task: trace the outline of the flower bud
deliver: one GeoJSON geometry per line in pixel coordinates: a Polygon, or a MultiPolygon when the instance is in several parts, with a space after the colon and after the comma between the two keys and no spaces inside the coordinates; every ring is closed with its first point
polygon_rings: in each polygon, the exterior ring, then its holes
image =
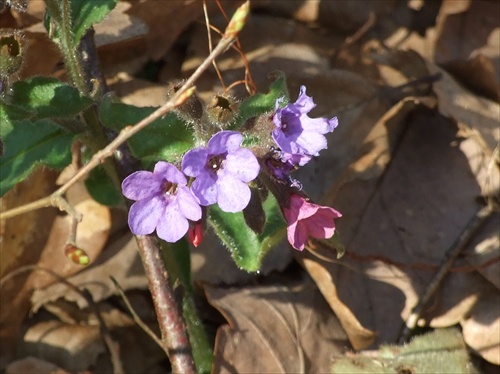
{"type": "Polygon", "coordinates": [[[23,34],[19,31],[15,30],[0,30],[0,78],[8,77],[17,72],[21,69],[26,45],[26,41],[23,34]]]}
{"type": "Polygon", "coordinates": [[[207,107],[207,113],[209,121],[215,126],[219,127],[221,129],[226,129],[229,124],[235,119],[239,105],[235,99],[227,95],[219,94],[214,96],[207,107]]]}
{"type": "Polygon", "coordinates": [[[190,227],[188,231],[188,237],[189,241],[194,247],[198,247],[198,245],[202,242],[203,238],[203,229],[201,224],[201,220],[196,222],[195,221],[194,227],[190,227]]]}
{"type": "MultiPolygon", "coordinates": [[[[199,122],[203,115],[203,106],[198,96],[194,93],[181,105],[176,109],[177,114],[183,119],[188,122],[199,122]]],[[[167,89],[167,99],[170,99],[182,86],[184,82],[182,81],[175,81],[168,84],[167,89]]]]}
{"type": "Polygon", "coordinates": [[[84,266],[89,264],[90,263],[90,259],[88,255],[84,250],[77,247],[73,244],[69,243],[67,243],[64,248],[64,252],[67,258],[77,265],[81,265],[84,266]]]}

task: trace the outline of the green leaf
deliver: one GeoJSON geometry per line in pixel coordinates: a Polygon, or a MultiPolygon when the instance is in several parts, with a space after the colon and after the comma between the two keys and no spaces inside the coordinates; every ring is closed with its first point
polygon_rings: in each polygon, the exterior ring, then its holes
{"type": "Polygon", "coordinates": [[[4,106],[3,110],[8,118],[13,121],[18,120],[23,116],[23,110],[25,117],[34,120],[45,118],[70,118],[75,116],[85,109],[92,105],[92,100],[80,94],[77,89],[54,78],[44,77],[35,77],[26,80],[15,82],[9,95],[9,100],[12,105],[3,104],[4,106]]]}
{"type": "Polygon", "coordinates": [[[210,207],[208,213],[208,222],[213,228],[215,232],[231,252],[234,260],[239,267],[247,271],[252,272],[259,270],[263,257],[284,237],[286,230],[286,225],[281,213],[277,202],[273,196],[269,195],[263,205],[266,216],[266,222],[262,234],[257,234],[248,227],[246,223],[242,212],[236,213],[229,213],[223,212],[216,204],[210,207]]]}
{"type": "Polygon", "coordinates": [[[232,129],[239,129],[245,122],[249,118],[271,112],[276,109],[276,100],[283,98],[285,105],[288,101],[288,94],[285,77],[282,73],[278,73],[278,77],[275,82],[273,82],[268,93],[266,94],[259,93],[252,96],[247,99],[240,104],[238,117],[235,123],[232,127],[232,129]]]}
{"type": "MultiPolygon", "coordinates": [[[[179,161],[183,154],[194,146],[193,130],[188,127],[185,123],[173,113],[169,113],[164,117],[155,121],[151,124],[129,139],[128,143],[134,156],[146,163],[162,159],[171,162],[179,161]]],[[[155,111],[158,108],[141,108],[121,103],[113,102],[111,95],[107,95],[102,101],[99,112],[100,118],[103,124],[108,127],[117,131],[121,131],[124,127],[135,124],[155,111]]]]}
{"type": "Polygon", "coordinates": [[[433,373],[438,374],[459,373],[477,373],[469,361],[466,349],[460,332],[454,329],[440,329],[431,333],[415,337],[412,342],[404,346],[382,346],[379,350],[378,355],[369,357],[359,354],[334,359],[331,372],[336,374],[349,373],[395,373],[433,373]]]}
{"type": "Polygon", "coordinates": [[[123,197],[121,193],[115,186],[111,179],[110,179],[103,166],[99,166],[90,172],[85,182],[86,187],[89,193],[95,200],[101,204],[109,206],[116,206],[120,205],[123,201],[123,197]]]}
{"type": "Polygon", "coordinates": [[[42,164],[53,168],[60,169],[69,164],[71,160],[71,145],[74,135],[68,133],[54,122],[48,119],[42,119],[33,124],[28,121],[18,122],[13,129],[4,139],[5,147],[5,153],[0,159],[0,197],[4,194],[16,184],[26,178],[33,169],[38,165],[42,164]]]}
{"type": "Polygon", "coordinates": [[[71,3],[71,11],[73,39],[74,46],[76,47],[87,30],[93,25],[103,20],[115,7],[118,1],[119,0],[73,0],[71,3]]]}

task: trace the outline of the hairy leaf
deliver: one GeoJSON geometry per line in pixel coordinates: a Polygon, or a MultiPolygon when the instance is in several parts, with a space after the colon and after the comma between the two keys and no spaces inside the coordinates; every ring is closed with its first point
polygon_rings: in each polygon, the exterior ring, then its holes
{"type": "Polygon", "coordinates": [[[27,177],[36,166],[40,164],[59,169],[69,164],[71,160],[70,148],[74,135],[68,133],[54,122],[48,119],[42,119],[32,124],[29,121],[17,122],[12,131],[8,133],[4,139],[5,147],[5,153],[0,159],[0,197],[4,194],[17,183],[27,177]]]}
{"type": "MultiPolygon", "coordinates": [[[[130,148],[135,157],[139,158],[146,163],[160,159],[172,162],[180,161],[180,159],[185,152],[193,147],[194,143],[193,132],[186,124],[173,113],[169,113],[164,117],[157,120],[129,139],[130,148]]],[[[125,127],[136,123],[149,115],[157,109],[155,108],[141,108],[121,103],[113,102],[112,96],[106,96],[101,103],[99,114],[102,121],[106,126],[117,131],[121,130],[125,127]]]]}
{"type": "Polygon", "coordinates": [[[219,207],[215,205],[210,207],[208,215],[208,222],[213,228],[215,232],[231,252],[235,263],[241,268],[247,271],[258,271],[260,267],[262,259],[268,252],[272,248],[284,237],[286,226],[277,203],[274,197],[270,195],[263,204],[266,220],[262,234],[257,234],[246,224],[244,216],[242,212],[236,213],[228,213],[221,211],[219,207]]]}
{"type": "Polygon", "coordinates": [[[8,103],[2,103],[2,112],[5,112],[5,116],[12,121],[28,118],[35,120],[45,118],[70,118],[75,116],[82,111],[92,105],[92,100],[80,94],[77,89],[54,78],[44,77],[36,77],[21,81],[14,83],[8,97],[8,103]]]}

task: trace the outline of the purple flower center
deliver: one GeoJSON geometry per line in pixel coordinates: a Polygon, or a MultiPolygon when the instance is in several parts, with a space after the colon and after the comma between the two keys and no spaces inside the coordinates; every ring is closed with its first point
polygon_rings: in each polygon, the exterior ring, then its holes
{"type": "Polygon", "coordinates": [[[223,169],[223,164],[225,160],[228,153],[226,151],[225,153],[217,155],[212,155],[208,160],[206,165],[209,170],[214,173],[217,173],[222,167],[223,169]]]}
{"type": "Polygon", "coordinates": [[[165,194],[169,196],[172,195],[176,195],[178,185],[170,182],[168,181],[164,181],[161,187],[165,194]]]}

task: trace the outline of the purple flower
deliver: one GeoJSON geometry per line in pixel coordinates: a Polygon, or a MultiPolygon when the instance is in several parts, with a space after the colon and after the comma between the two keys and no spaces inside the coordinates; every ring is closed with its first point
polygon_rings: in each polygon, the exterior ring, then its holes
{"type": "Polygon", "coordinates": [[[273,121],[276,127],[272,132],[272,136],[276,144],[280,147],[282,151],[290,155],[292,161],[301,166],[305,165],[313,156],[317,156],[320,150],[327,148],[327,141],[324,134],[331,132],[337,127],[338,121],[336,117],[330,119],[322,118],[310,118],[307,114],[316,106],[311,97],[307,96],[305,86],[301,86],[299,97],[295,103],[289,103],[285,108],[279,108],[279,100],[276,105],[276,112],[273,117],[273,121]]]}
{"type": "Polygon", "coordinates": [[[334,235],[335,229],[335,224],[334,219],[339,218],[342,216],[339,212],[332,208],[323,206],[308,202],[305,198],[293,193],[290,197],[290,206],[287,208],[282,208],[285,217],[288,224],[287,232],[287,236],[290,243],[295,249],[302,251],[307,241],[310,236],[319,239],[329,239],[334,235]]]}
{"type": "Polygon", "coordinates": [[[122,190],[125,197],[136,201],[131,207],[129,211],[128,223],[131,230],[135,235],[143,235],[150,234],[156,229],[158,236],[168,242],[176,242],[185,235],[189,227],[188,219],[194,221],[201,219],[202,213],[200,205],[187,186],[187,179],[176,167],[169,163],[161,161],[156,164],[153,172],[145,171],[137,171],[125,178],[122,184],[122,190]]]}
{"type": "Polygon", "coordinates": [[[233,131],[221,131],[213,136],[205,147],[198,148],[191,150],[184,155],[182,162],[182,169],[185,174],[196,178],[191,187],[194,194],[199,200],[201,205],[205,206],[218,203],[222,211],[229,212],[237,212],[242,210],[248,205],[251,193],[247,183],[256,178],[260,170],[260,166],[254,154],[248,149],[240,147],[243,137],[241,133],[233,131]]]}

